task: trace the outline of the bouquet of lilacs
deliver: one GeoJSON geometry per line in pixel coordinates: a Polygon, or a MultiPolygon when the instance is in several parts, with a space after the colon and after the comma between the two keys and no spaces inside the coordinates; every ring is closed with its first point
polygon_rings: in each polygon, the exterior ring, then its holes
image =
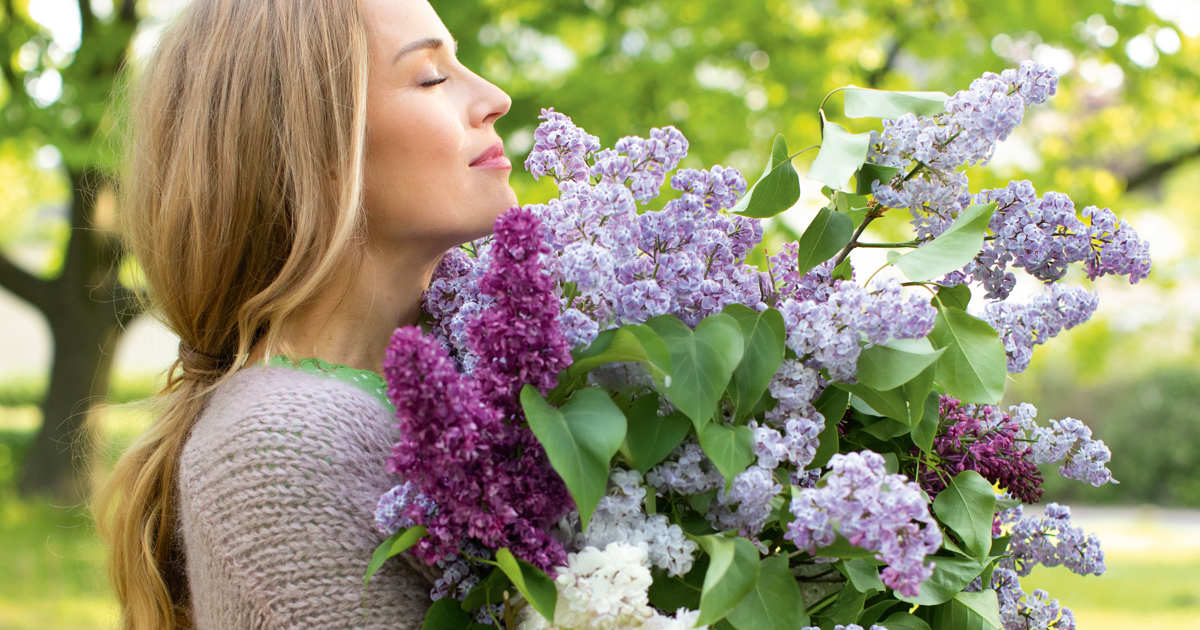
{"type": "Polygon", "coordinates": [[[1036,515],[1022,512],[1041,498],[1039,466],[1058,462],[1058,474],[1096,486],[1111,483],[1108,448],[1075,418],[1038,422],[1031,404],[1000,408],[1007,375],[1025,370],[1033,347],[1090,317],[1098,301],[1086,288],[1057,283],[1078,262],[1088,278],[1120,274],[1135,283],[1149,273],[1148,245],[1108,209],[1077,208],[1065,194],[1037,192],[1027,180],[971,193],[963,166],[985,163],[1031,107],[1053,95],[1058,80],[1049,69],[1027,62],[1021,68],[986,74],[955,95],[843,88],[846,117],[882,118],[882,130],[855,135],[829,119],[821,104],[822,144],[810,172],[829,200],[796,241],[769,255],[762,269],[746,262],[763,241],[763,221],[796,204],[800,183],[783,138],[776,138],[766,170],[752,187],[734,168],[676,169],[689,150],[685,136],[670,126],[605,147],[559,112],[544,110],[526,166],[534,177],[552,176],[561,194],[548,203],[511,209],[497,220],[494,235],[447,253],[425,296],[426,325],[397,330],[383,367],[402,436],[386,466],[403,482],[380,499],[376,522],[389,537],[374,556],[367,577],[390,557],[405,551],[440,571],[425,627],[588,628],[1074,628],[1073,614],[1041,590],[1026,593],[1018,580],[1038,564],[1098,575],[1105,570],[1099,540],[1071,524],[1069,508],[1051,503],[1036,515]],[[913,239],[892,244],[862,241],[871,222],[898,211],[911,215],[913,239]],[[890,249],[887,280],[858,282],[850,252],[865,247],[890,249]],[[1025,304],[1010,301],[1018,270],[1043,282],[1045,291],[1025,304]],[[658,208],[649,207],[667,182],[677,194],[658,208]],[[972,283],[987,303],[972,306],[972,283]]]}

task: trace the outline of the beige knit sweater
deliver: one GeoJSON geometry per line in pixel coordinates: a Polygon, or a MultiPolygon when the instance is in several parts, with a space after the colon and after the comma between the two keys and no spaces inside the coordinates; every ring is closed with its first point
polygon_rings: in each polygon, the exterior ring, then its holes
{"type": "Polygon", "coordinates": [[[376,397],[353,384],[288,368],[263,366],[243,370],[218,387],[195,426],[180,457],[179,510],[195,624],[198,630],[341,628],[419,628],[429,601],[429,581],[397,559],[390,560],[363,592],[362,578],[373,549],[385,538],[372,526],[376,500],[398,481],[385,471],[385,460],[397,436],[391,413],[376,397]]]}

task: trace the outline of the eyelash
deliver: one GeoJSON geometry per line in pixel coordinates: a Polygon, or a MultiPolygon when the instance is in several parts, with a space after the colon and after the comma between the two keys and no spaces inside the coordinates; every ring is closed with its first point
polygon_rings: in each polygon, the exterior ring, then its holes
{"type": "Polygon", "coordinates": [[[447,81],[448,77],[439,77],[441,78],[434,79],[421,83],[421,87],[433,87],[437,85],[441,84],[447,81]]]}

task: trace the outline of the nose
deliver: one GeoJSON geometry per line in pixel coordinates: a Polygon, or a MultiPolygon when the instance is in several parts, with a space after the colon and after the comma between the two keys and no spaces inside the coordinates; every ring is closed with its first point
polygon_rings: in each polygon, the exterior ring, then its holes
{"type": "Polygon", "coordinates": [[[473,124],[479,126],[489,125],[509,112],[512,102],[511,97],[500,88],[483,78],[475,75],[477,82],[477,92],[472,105],[470,115],[473,124]]]}

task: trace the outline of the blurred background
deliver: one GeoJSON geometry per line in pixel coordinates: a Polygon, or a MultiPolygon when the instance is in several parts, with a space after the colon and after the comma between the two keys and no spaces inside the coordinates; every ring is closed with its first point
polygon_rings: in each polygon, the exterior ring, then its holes
{"type": "MultiPolygon", "coordinates": [[[[985,71],[999,71],[1029,57],[1052,66],[1062,75],[1057,97],[1028,113],[1023,127],[1000,146],[993,162],[970,173],[973,191],[1020,178],[1070,195],[1079,205],[1109,206],[1152,243],[1152,276],[1138,285],[1097,281],[1102,308],[1090,322],[1040,347],[1029,370],[1010,380],[1009,397],[1038,405],[1041,418],[1082,418],[1111,446],[1118,485],[1097,490],[1047,474],[1047,498],[1073,504],[1077,521],[1101,534],[1108,556],[1109,574],[1080,579],[1062,570],[1037,572],[1028,580],[1076,611],[1081,628],[1200,628],[1200,362],[1200,303],[1200,211],[1200,0],[689,0],[434,0],[434,5],[459,41],[461,61],[510,92],[514,108],[497,125],[516,164],[529,150],[539,108],[554,106],[609,145],[623,135],[645,135],[652,126],[677,125],[692,142],[686,166],[733,165],[752,178],[761,170],[772,136],[783,132],[793,148],[820,141],[816,108],[828,90],[844,85],[954,92],[985,71]]],[[[160,387],[178,343],[131,299],[134,275],[111,228],[117,207],[111,187],[120,135],[121,68],[139,66],[164,24],[186,4],[180,0],[0,0],[0,361],[0,628],[111,628],[117,614],[104,578],[103,557],[86,509],[90,489],[152,415],[143,401],[160,387]]],[[[776,244],[804,226],[819,201],[819,186],[809,186],[803,201],[767,229],[776,244]]],[[[554,191],[515,169],[512,182],[523,202],[545,201],[554,191]]],[[[814,152],[795,161],[802,173],[814,152]]]]}

